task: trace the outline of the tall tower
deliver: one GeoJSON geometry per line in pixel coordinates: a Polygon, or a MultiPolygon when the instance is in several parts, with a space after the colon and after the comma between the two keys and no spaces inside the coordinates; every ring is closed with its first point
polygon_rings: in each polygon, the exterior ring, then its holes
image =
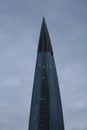
{"type": "Polygon", "coordinates": [[[64,125],[62,109],[60,93],[58,81],[57,75],[54,58],[53,52],[49,35],[45,20],[44,17],[43,20],[40,35],[38,49],[37,56],[36,67],[34,81],[32,97],[31,105],[30,116],[29,125],[28,130],[64,130],[64,125]]]}

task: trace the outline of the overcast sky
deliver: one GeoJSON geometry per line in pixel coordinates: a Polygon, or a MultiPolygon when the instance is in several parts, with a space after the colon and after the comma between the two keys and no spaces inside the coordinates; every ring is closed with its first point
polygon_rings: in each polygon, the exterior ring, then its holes
{"type": "Polygon", "coordinates": [[[50,35],[54,52],[55,59],[61,93],[63,109],[65,126],[65,130],[87,130],[87,0],[43,0],[45,1],[39,0],[0,0],[0,130],[27,130],[28,126],[29,114],[33,82],[35,67],[38,42],[41,25],[43,15],[46,19],[46,21],[50,35]]]}

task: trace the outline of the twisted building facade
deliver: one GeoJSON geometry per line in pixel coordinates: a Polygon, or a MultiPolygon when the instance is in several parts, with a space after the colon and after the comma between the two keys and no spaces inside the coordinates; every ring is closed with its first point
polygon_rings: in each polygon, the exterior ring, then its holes
{"type": "Polygon", "coordinates": [[[64,130],[64,125],[63,114],[62,110],[61,99],[59,87],[57,75],[54,58],[53,51],[49,35],[46,23],[44,17],[42,23],[40,35],[38,47],[37,56],[36,66],[35,73],[33,88],[32,97],[30,113],[29,124],[28,130],[64,130]]]}

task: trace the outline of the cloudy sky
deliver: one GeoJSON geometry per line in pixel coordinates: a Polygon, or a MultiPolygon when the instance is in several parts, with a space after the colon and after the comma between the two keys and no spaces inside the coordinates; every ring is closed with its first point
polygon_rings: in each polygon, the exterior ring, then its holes
{"type": "Polygon", "coordinates": [[[31,96],[32,92],[33,80],[35,68],[37,49],[40,30],[43,15],[45,16],[52,43],[58,75],[61,93],[63,109],[65,125],[65,130],[87,130],[87,0],[45,0],[44,1],[38,0],[0,0],[0,130],[27,130],[28,126],[29,115],[31,96]]]}

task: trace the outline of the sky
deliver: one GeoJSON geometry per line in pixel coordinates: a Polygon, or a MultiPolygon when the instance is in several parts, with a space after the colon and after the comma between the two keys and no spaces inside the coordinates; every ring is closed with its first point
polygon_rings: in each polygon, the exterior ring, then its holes
{"type": "Polygon", "coordinates": [[[37,52],[38,41],[39,37],[42,20],[43,16],[45,17],[53,47],[57,71],[61,94],[63,110],[65,126],[65,130],[87,130],[87,0],[49,0],[43,0],[45,1],[37,0],[0,0],[0,130],[27,130],[28,128],[29,116],[31,99],[33,84],[37,52]]]}

